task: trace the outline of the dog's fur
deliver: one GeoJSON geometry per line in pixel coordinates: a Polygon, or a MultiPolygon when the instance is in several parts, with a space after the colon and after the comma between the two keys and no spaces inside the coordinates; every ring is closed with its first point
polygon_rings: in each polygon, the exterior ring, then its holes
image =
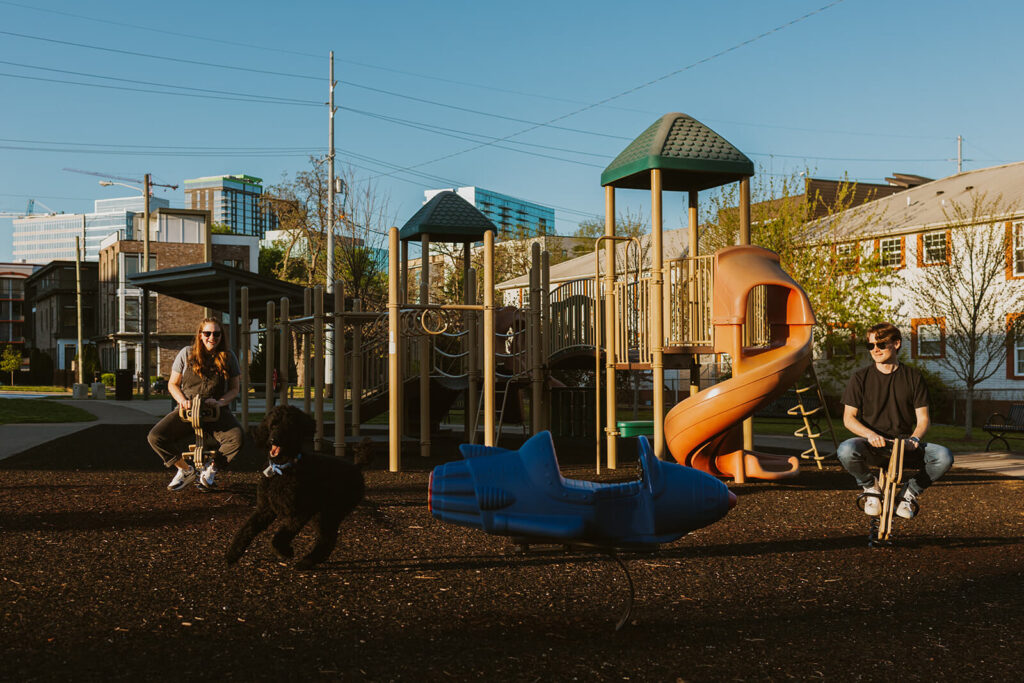
{"type": "Polygon", "coordinates": [[[296,564],[296,568],[308,568],[327,559],[335,547],[340,523],[364,497],[365,487],[362,473],[359,467],[343,460],[313,453],[314,420],[294,406],[278,406],[269,411],[263,421],[252,430],[252,436],[259,447],[267,453],[270,464],[283,467],[279,475],[268,466],[258,484],[256,509],[236,534],[226,553],[227,563],[235,564],[258,534],[267,529],[277,516],[283,517],[283,524],[273,537],[271,543],[276,552],[285,559],[294,557],[292,541],[304,525],[315,516],[316,541],[311,551],[296,564]]]}

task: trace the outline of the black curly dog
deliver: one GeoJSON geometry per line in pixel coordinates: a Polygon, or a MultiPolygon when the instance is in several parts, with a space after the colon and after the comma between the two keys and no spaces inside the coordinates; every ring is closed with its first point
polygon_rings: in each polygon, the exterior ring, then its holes
{"type": "Polygon", "coordinates": [[[365,487],[360,467],[334,457],[313,453],[314,419],[293,406],[279,406],[272,409],[260,424],[252,429],[252,436],[259,447],[267,452],[270,462],[258,485],[256,508],[236,534],[226,554],[228,564],[235,564],[258,534],[267,529],[278,515],[285,520],[270,542],[280,557],[291,558],[295,555],[291,542],[304,525],[315,516],[316,542],[308,554],[296,563],[296,568],[308,568],[327,559],[335,547],[340,523],[364,499],[365,487]]]}

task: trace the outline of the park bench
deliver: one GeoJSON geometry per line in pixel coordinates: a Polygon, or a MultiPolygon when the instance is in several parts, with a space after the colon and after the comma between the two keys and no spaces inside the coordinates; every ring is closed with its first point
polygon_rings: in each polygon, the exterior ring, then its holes
{"type": "Polygon", "coordinates": [[[984,449],[988,451],[993,443],[1001,440],[1009,451],[1009,446],[1005,435],[1011,433],[1024,434],[1024,404],[1012,404],[1006,416],[999,413],[994,413],[987,419],[983,428],[992,436],[984,449]]]}

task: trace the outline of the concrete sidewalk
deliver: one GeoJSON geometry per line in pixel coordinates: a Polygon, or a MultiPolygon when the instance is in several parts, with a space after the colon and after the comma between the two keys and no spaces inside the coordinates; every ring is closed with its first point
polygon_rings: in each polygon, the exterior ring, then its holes
{"type": "MultiPolygon", "coordinates": [[[[171,410],[170,398],[125,401],[86,399],[75,400],[58,398],[55,402],[80,408],[93,414],[97,420],[88,422],[45,424],[14,424],[0,425],[0,460],[4,459],[61,437],[101,424],[154,424],[171,410]]],[[[955,454],[954,467],[991,472],[1024,479],[1024,454],[1005,451],[955,454]]],[[[806,439],[783,435],[755,435],[755,448],[780,448],[798,452],[809,447],[806,439]]],[[[249,399],[250,412],[263,412],[263,399],[249,399]]],[[[832,442],[819,440],[819,450],[824,453],[832,452],[832,442]]],[[[292,404],[302,408],[302,400],[292,400],[292,404]]],[[[324,411],[332,410],[332,406],[329,402],[324,411]]]]}

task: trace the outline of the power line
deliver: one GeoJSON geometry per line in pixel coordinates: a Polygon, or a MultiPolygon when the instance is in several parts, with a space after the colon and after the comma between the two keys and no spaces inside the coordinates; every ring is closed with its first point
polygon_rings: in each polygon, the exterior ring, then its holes
{"type": "Polygon", "coordinates": [[[0,30],[0,35],[4,35],[76,47],[125,55],[210,67],[269,75],[298,78],[319,81],[323,78],[300,74],[274,71],[214,63],[152,54],[73,42],[14,32],[0,30]]]}
{"type": "Polygon", "coordinates": [[[256,99],[249,97],[232,97],[183,92],[173,92],[143,88],[137,88],[67,80],[46,78],[39,76],[20,75],[0,72],[0,76],[5,77],[54,83],[67,84],[116,90],[175,96],[256,103],[275,104],[290,106],[323,106],[319,103],[304,103],[300,101],[291,102],[271,100],[262,98],[256,99]]]}
{"type": "MultiPolygon", "coordinates": [[[[528,133],[544,125],[550,125],[579,114],[630,94],[711,61],[764,38],[829,9],[846,0],[834,0],[828,4],[751,38],[657,78],[642,84],[550,120],[542,124],[529,127],[499,139],[494,142],[501,142],[528,133]]],[[[418,164],[412,168],[427,165],[473,151],[495,143],[484,143],[418,164]]]]}
{"type": "Polygon", "coordinates": [[[123,78],[33,65],[23,63],[0,60],[0,64],[72,75],[130,83],[168,88],[173,88],[185,91],[195,91],[199,92],[239,96],[255,100],[272,100],[281,103],[321,106],[320,102],[259,94],[242,93],[217,89],[211,89],[177,85],[123,78]]]}

